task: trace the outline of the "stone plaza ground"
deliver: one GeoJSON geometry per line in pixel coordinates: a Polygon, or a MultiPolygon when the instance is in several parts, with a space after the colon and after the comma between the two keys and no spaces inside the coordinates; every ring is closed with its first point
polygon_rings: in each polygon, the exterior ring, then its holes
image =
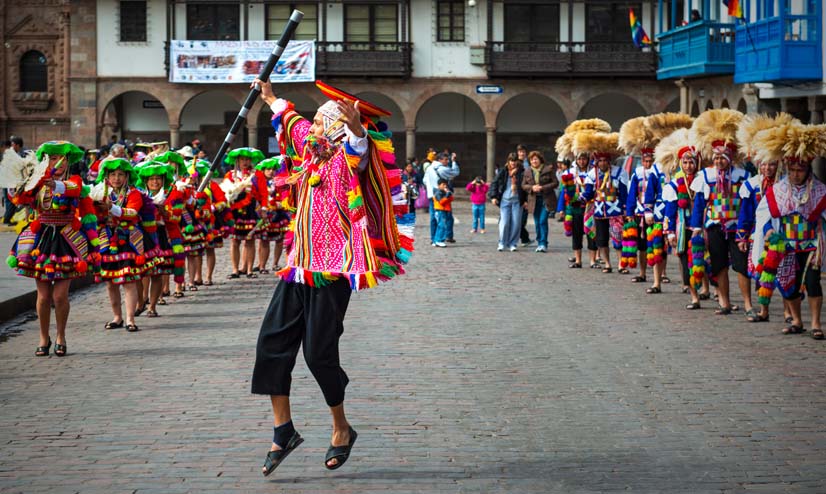
{"type": "Polygon", "coordinates": [[[330,435],[330,422],[323,398],[300,357],[293,377],[293,419],[306,441],[266,480],[259,471],[272,436],[269,400],[249,393],[256,339],[262,315],[275,285],[275,278],[226,280],[227,265],[218,268],[217,283],[160,308],[160,319],[138,318],[140,333],[102,330],[110,316],[104,287],[89,288],[73,294],[67,357],[34,358],[37,321],[27,314],[1,327],[21,333],[0,343],[0,492],[130,492],[134,493],[225,492],[355,493],[376,492],[502,493],[657,492],[826,492],[826,394],[823,389],[826,345],[806,337],[779,335],[782,318],[775,303],[770,324],[746,324],[742,316],[714,317],[711,302],[701,311],[687,312],[678,285],[666,285],[662,295],[648,296],[626,276],[567,268],[568,245],[559,223],[552,222],[550,253],[496,252],[496,208],[488,206],[488,234],[469,235],[469,208],[461,205],[456,244],[440,250],[429,246],[426,214],[419,214],[418,247],[407,275],[381,287],[352,296],[341,347],[344,368],[351,378],[346,407],[360,438],[347,465],[334,473],[324,470],[323,459],[330,435]]]}

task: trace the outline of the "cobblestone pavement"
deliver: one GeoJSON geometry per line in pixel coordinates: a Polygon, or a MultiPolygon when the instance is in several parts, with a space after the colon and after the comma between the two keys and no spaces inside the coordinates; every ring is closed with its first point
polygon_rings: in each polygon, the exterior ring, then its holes
{"type": "Polygon", "coordinates": [[[770,324],[746,324],[741,317],[715,318],[710,308],[686,313],[678,285],[666,285],[664,294],[652,297],[620,275],[567,269],[568,244],[558,223],[551,223],[551,253],[496,253],[495,208],[489,208],[488,235],[469,235],[469,208],[460,206],[457,243],[443,250],[429,247],[426,214],[419,214],[419,249],[405,277],[352,297],[342,344],[342,359],[351,379],[347,402],[350,419],[361,436],[346,467],[331,473],[322,467],[331,428],[320,391],[299,357],[293,388],[294,419],[306,442],[266,480],[258,472],[271,437],[269,402],[248,392],[258,326],[275,284],[274,278],[226,280],[227,268],[219,268],[218,283],[162,308],[159,319],[138,318],[141,332],[103,331],[109,308],[102,286],[73,295],[67,358],[35,359],[36,321],[23,318],[6,325],[25,331],[0,344],[0,486],[3,492],[429,492],[459,493],[470,492],[826,492],[826,397],[822,385],[826,345],[808,338],[779,335],[777,306],[770,324]]]}

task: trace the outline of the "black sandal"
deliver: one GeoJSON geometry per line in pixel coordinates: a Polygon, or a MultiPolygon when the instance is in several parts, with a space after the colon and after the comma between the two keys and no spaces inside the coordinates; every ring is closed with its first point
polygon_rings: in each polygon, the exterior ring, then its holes
{"type": "Polygon", "coordinates": [[[607,267],[602,270],[602,273],[608,274],[613,272],[613,271],[612,267],[607,267]]]}
{"type": "Polygon", "coordinates": [[[670,284],[671,282],[670,278],[666,276],[662,276],[661,278],[661,282],[665,284],[670,284]]]}
{"type": "Polygon", "coordinates": [[[285,447],[279,450],[267,452],[267,454],[262,472],[265,477],[271,474],[290,453],[305,441],[296,430],[285,447]]]}
{"type": "Polygon", "coordinates": [[[620,274],[626,275],[630,274],[630,271],[628,269],[622,268],[623,269],[619,269],[618,272],[620,274]]]}
{"type": "Polygon", "coordinates": [[[186,288],[187,290],[192,291],[198,291],[198,287],[193,284],[189,284],[186,288]]]}
{"type": "Polygon", "coordinates": [[[215,284],[211,281],[205,281],[204,284],[204,286],[212,286],[215,284]]]}
{"type": "Polygon", "coordinates": [[[769,322],[769,314],[761,315],[758,310],[752,309],[745,313],[747,321],[751,323],[764,322],[769,322]]]}
{"type": "Polygon", "coordinates": [[[129,332],[138,332],[139,330],[138,326],[133,324],[130,324],[126,326],[126,330],[129,332]]]}
{"type": "Polygon", "coordinates": [[[574,262],[569,265],[569,268],[575,269],[579,269],[582,268],[582,265],[583,264],[574,262]]]}
{"type": "Polygon", "coordinates": [[[63,345],[56,343],[55,342],[54,354],[58,357],[65,357],[67,354],[67,345],[63,345]]]}
{"type": "Polygon", "coordinates": [[[249,279],[259,278],[258,277],[258,275],[254,273],[249,273],[245,276],[249,279]]]}
{"type": "Polygon", "coordinates": [[[45,357],[49,356],[49,351],[51,347],[52,343],[53,342],[49,339],[48,343],[46,346],[42,346],[36,347],[35,357],[45,357]]]}
{"type": "Polygon", "coordinates": [[[124,322],[123,320],[118,323],[116,323],[112,321],[106,323],[104,329],[108,330],[115,329],[123,328],[124,326],[124,322]]]}
{"type": "Polygon", "coordinates": [[[661,288],[658,286],[654,286],[647,288],[646,291],[647,294],[660,294],[661,292],[661,288]]]}
{"type": "Polygon", "coordinates": [[[269,270],[265,268],[263,268],[259,270],[259,273],[263,275],[264,274],[269,274],[269,270]]]}
{"type": "Polygon", "coordinates": [[[795,325],[793,324],[781,330],[782,334],[787,335],[792,335],[801,334],[805,332],[805,329],[801,326],[795,325]]]}
{"type": "Polygon", "coordinates": [[[590,264],[590,269],[600,269],[602,265],[597,262],[590,264]]]}
{"type": "Polygon", "coordinates": [[[240,278],[240,274],[238,273],[232,273],[228,275],[229,280],[230,279],[236,279],[240,278]]]}
{"type": "Polygon", "coordinates": [[[711,295],[710,294],[709,292],[704,292],[706,293],[701,293],[698,295],[700,300],[702,301],[705,300],[710,300],[711,295]]]}
{"type": "Polygon", "coordinates": [[[823,340],[824,338],[824,333],[822,329],[818,328],[813,328],[810,333],[812,338],[816,340],[823,340]]]}
{"type": "Polygon", "coordinates": [[[693,302],[691,303],[686,305],[685,308],[687,310],[697,310],[701,308],[701,306],[700,302],[693,302]]]}
{"type": "Polygon", "coordinates": [[[715,311],[715,315],[730,315],[732,312],[732,307],[725,307],[719,306],[715,311]]]}
{"type": "Polygon", "coordinates": [[[160,297],[157,303],[158,305],[162,305],[163,306],[167,305],[167,303],[164,297],[160,297]]]}
{"type": "Polygon", "coordinates": [[[140,307],[136,309],[135,314],[136,317],[141,315],[142,313],[146,311],[147,304],[145,303],[140,306],[140,307]]]}
{"type": "Polygon", "coordinates": [[[647,281],[646,277],[640,276],[634,276],[631,280],[631,282],[636,283],[642,283],[647,281]]]}
{"type": "Polygon", "coordinates": [[[569,257],[568,260],[569,263],[573,263],[577,260],[573,257],[569,257]]]}
{"type": "Polygon", "coordinates": [[[351,426],[349,429],[350,440],[348,445],[342,446],[333,446],[332,443],[326,452],[324,464],[328,470],[334,470],[341,467],[348,459],[354,444],[358,436],[355,430],[351,426]],[[336,464],[331,467],[328,462],[334,459],[338,460],[336,464]]]}
{"type": "Polygon", "coordinates": [[[155,311],[150,309],[150,310],[147,311],[146,316],[148,318],[154,318],[159,317],[158,313],[155,311]]]}
{"type": "Polygon", "coordinates": [[[173,294],[173,298],[180,298],[184,297],[184,293],[180,291],[175,291],[173,294]]]}

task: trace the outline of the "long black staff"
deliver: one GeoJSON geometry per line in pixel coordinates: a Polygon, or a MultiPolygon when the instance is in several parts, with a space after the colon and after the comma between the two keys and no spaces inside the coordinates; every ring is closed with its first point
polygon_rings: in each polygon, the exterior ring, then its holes
{"type": "MultiPolygon", "coordinates": [[[[199,185],[198,192],[202,192],[210,181],[215,170],[219,167],[223,160],[226,152],[243,124],[249,111],[260,94],[260,87],[256,84],[250,91],[243,105],[211,164],[208,172],[199,185]]],[[[288,21],[267,62],[258,76],[259,81],[268,81],[275,66],[304,15],[300,10],[293,10],[288,21]]]]}

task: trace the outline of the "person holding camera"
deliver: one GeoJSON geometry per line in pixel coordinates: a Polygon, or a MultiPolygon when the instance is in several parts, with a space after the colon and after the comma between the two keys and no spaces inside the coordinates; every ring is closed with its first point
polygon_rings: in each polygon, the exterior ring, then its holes
{"type": "Polygon", "coordinates": [[[481,176],[477,176],[473,181],[467,184],[466,188],[470,195],[470,199],[472,206],[473,221],[472,226],[471,233],[485,233],[485,214],[487,193],[490,187],[481,176]]]}

